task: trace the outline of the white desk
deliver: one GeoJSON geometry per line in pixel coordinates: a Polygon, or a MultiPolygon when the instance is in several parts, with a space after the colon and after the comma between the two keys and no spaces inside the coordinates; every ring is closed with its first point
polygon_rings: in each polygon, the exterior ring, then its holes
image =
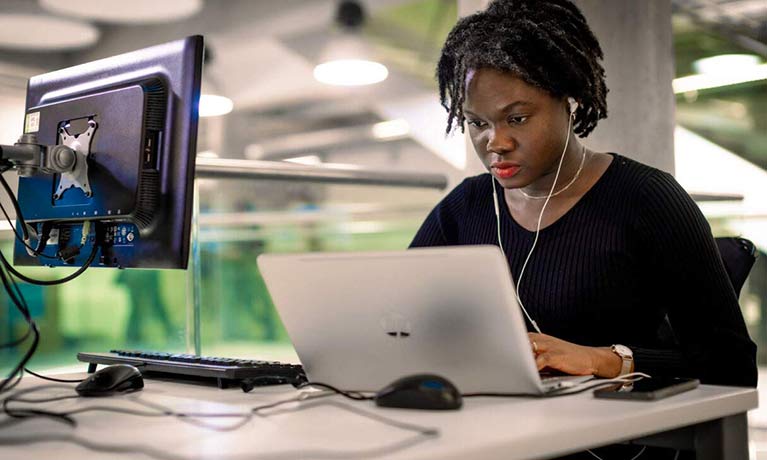
{"type": "MultiPolygon", "coordinates": [[[[73,429],[59,422],[40,418],[0,427],[0,459],[50,459],[61,460],[91,458],[146,459],[151,458],[134,450],[137,445],[157,451],[157,458],[241,458],[258,459],[321,458],[362,458],[366,454],[389,452],[393,446],[418,438],[418,443],[380,457],[388,459],[541,459],[598,446],[639,438],[651,445],[672,445],[698,449],[698,460],[719,459],[747,459],[746,411],[758,406],[757,390],[703,385],[697,389],[656,402],[617,401],[594,399],[590,392],[572,396],[546,399],[514,399],[476,398],[466,399],[463,410],[452,412],[426,412],[376,408],[372,402],[353,402],[337,396],[287,404],[267,417],[255,417],[239,429],[227,432],[212,431],[172,417],[143,417],[105,412],[88,412],[77,415],[78,427],[73,429]],[[327,402],[346,404],[399,421],[439,429],[439,436],[427,438],[346,411],[327,402]],[[36,442],[53,436],[63,440],[73,437],[133,453],[121,455],[87,449],[70,442],[56,441],[36,442]],[[20,440],[14,445],[7,445],[10,439],[20,440]],[[310,452],[341,455],[312,455],[310,452]]],[[[147,380],[145,390],[133,394],[104,398],[80,398],[35,405],[15,403],[15,408],[28,407],[61,411],[98,405],[147,410],[135,400],[159,404],[180,411],[243,413],[252,407],[297,396],[297,392],[290,386],[259,388],[247,394],[238,389],[220,390],[214,387],[147,380]]],[[[64,388],[40,391],[25,397],[36,398],[74,393],[73,389],[64,388]]],[[[29,388],[48,384],[27,375],[19,388],[29,388]]],[[[232,425],[234,420],[204,419],[205,424],[232,425]]],[[[0,415],[0,423],[9,419],[0,415]]]]}

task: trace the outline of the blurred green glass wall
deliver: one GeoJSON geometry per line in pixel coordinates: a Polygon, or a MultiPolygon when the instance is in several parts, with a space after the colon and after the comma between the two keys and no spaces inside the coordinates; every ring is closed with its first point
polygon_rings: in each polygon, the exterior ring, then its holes
{"type": "MultiPolygon", "coordinates": [[[[335,198],[332,205],[296,200],[266,206],[258,195],[236,211],[240,221],[227,219],[229,200],[206,205],[199,234],[200,252],[199,266],[201,275],[200,327],[201,351],[205,355],[234,356],[293,361],[297,359],[257,267],[256,257],[265,252],[392,250],[406,248],[424,217],[441,195],[440,191],[401,192],[418,199],[402,213],[397,204],[361,203],[373,211],[349,211],[349,201],[354,201],[355,193],[347,194],[348,186],[333,186],[335,198]]],[[[44,287],[21,283],[20,288],[42,333],[38,350],[29,366],[32,370],[77,365],[76,354],[80,351],[104,352],[113,349],[134,349],[193,352],[193,325],[189,323],[191,271],[177,270],[124,270],[92,268],[76,279],[63,285],[44,287]]],[[[0,298],[0,338],[15,338],[24,335],[27,325],[3,293],[0,298]]],[[[55,279],[63,277],[72,270],[20,267],[20,271],[40,279],[55,279]]],[[[6,372],[17,362],[28,345],[28,340],[21,349],[0,351],[1,368],[6,372]]],[[[0,247],[5,254],[12,254],[11,232],[3,232],[0,247]]],[[[393,196],[386,188],[372,196],[393,196]]],[[[242,187],[236,184],[218,185],[217,190],[227,186],[242,187]]],[[[280,196],[280,188],[279,182],[273,192],[280,196]]],[[[203,202],[216,201],[202,195],[203,202]]],[[[310,188],[328,188],[322,184],[310,188]]]]}

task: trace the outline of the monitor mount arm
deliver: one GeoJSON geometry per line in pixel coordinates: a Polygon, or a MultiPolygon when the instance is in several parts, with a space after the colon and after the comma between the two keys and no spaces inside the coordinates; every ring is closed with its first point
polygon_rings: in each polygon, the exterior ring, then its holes
{"type": "Polygon", "coordinates": [[[17,169],[19,175],[23,177],[30,177],[41,173],[45,174],[66,173],[74,171],[77,161],[76,151],[67,145],[43,145],[38,143],[36,135],[27,133],[22,135],[14,145],[0,145],[0,161],[17,169]]]}
{"type": "MultiPolygon", "coordinates": [[[[68,188],[81,188],[87,197],[93,196],[88,181],[87,158],[90,152],[91,144],[98,123],[91,119],[88,122],[88,129],[83,133],[72,135],[68,132],[68,123],[59,128],[59,145],[40,145],[36,133],[24,133],[14,145],[0,145],[0,166],[15,168],[21,177],[29,177],[44,174],[60,174],[58,187],[53,195],[53,200],[59,200],[68,188]]],[[[39,235],[35,226],[25,226],[24,239],[29,254],[35,256],[43,251],[52,229],[50,222],[44,224],[39,235]],[[31,248],[28,233],[33,233],[38,242],[36,249],[31,248]]],[[[80,248],[75,246],[61,251],[61,257],[68,258],[78,254],[80,248]]],[[[83,231],[89,227],[84,224],[83,231]]]]}
{"type": "Polygon", "coordinates": [[[80,188],[88,197],[92,196],[92,191],[88,182],[88,172],[87,159],[90,153],[91,143],[98,124],[90,118],[87,131],[75,135],[69,134],[66,126],[59,128],[59,145],[45,145],[38,143],[37,135],[32,133],[24,133],[13,146],[5,145],[0,145],[0,164],[15,168],[20,176],[29,177],[41,174],[61,174],[58,186],[53,196],[54,200],[61,199],[65,191],[70,188],[80,188]]]}

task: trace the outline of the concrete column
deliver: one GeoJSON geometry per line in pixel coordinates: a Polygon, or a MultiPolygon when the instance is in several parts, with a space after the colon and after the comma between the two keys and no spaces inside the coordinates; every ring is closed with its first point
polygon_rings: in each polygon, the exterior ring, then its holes
{"type": "Polygon", "coordinates": [[[600,151],[614,151],[668,172],[674,173],[674,155],[673,134],[675,123],[675,103],[672,87],[674,72],[671,20],[671,0],[638,1],[634,0],[575,0],[601,44],[605,56],[604,65],[607,77],[608,97],[608,118],[600,121],[598,126],[585,142],[588,147],[600,151]]]}
{"type": "MultiPolygon", "coordinates": [[[[584,142],[587,146],[598,151],[613,151],[666,171],[674,173],[673,129],[675,103],[671,85],[674,74],[671,20],[671,0],[575,0],[601,44],[605,57],[604,63],[609,91],[608,96],[608,118],[600,121],[598,126],[584,142]]],[[[489,0],[458,0],[460,16],[467,15],[485,7],[489,0]]],[[[475,154],[469,142],[467,148],[468,172],[475,174],[483,170],[476,169],[475,154]]]]}

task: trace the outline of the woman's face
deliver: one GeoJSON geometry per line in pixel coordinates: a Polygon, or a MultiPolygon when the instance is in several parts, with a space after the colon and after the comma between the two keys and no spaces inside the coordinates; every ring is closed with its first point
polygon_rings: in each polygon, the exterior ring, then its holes
{"type": "Polygon", "coordinates": [[[528,84],[513,74],[489,68],[480,68],[469,72],[467,79],[467,91],[465,104],[463,109],[472,143],[480,159],[504,188],[515,188],[526,187],[545,175],[555,172],[569,132],[569,116],[566,103],[563,99],[554,98],[545,91],[528,84]]]}

